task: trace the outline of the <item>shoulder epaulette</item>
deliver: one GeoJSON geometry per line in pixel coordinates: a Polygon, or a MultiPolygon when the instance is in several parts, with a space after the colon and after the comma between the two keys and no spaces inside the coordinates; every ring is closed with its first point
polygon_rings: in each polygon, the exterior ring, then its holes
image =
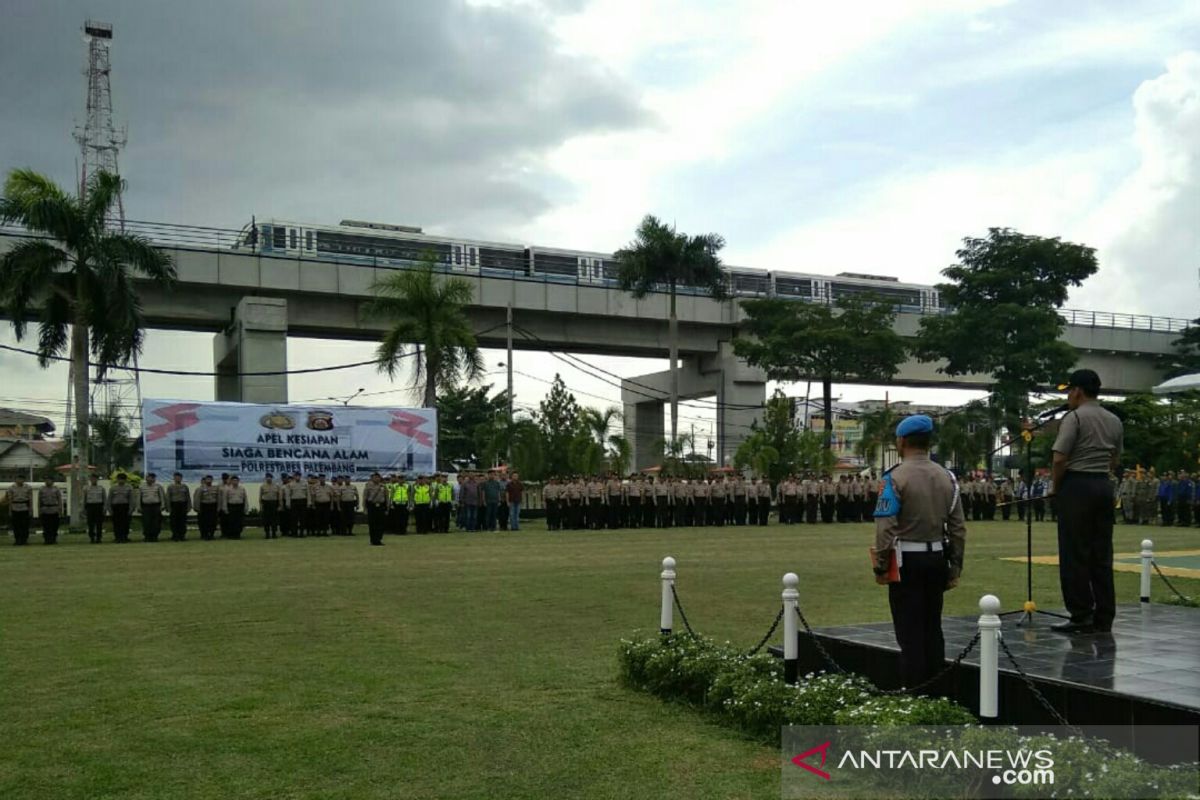
{"type": "Polygon", "coordinates": [[[901,509],[901,504],[893,482],[891,474],[892,470],[890,469],[883,474],[883,485],[879,495],[873,517],[878,518],[897,517],[901,509]]]}

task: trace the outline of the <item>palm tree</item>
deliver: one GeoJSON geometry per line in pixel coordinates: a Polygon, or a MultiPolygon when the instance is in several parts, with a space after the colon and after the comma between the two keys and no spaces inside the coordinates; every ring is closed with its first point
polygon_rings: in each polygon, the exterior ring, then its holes
{"type": "MultiPolygon", "coordinates": [[[[49,179],[27,168],[10,171],[0,201],[0,223],[25,226],[35,237],[20,241],[0,258],[0,295],[18,341],[24,338],[29,320],[38,320],[38,361],[43,368],[69,349],[75,420],[74,435],[81,461],[86,461],[89,450],[89,354],[95,360],[98,378],[112,365],[126,365],[141,351],[144,334],[144,317],[133,279],[142,277],[169,287],[177,277],[171,258],[141,237],[109,229],[107,220],[125,184],[118,176],[102,171],[91,176],[81,197],[72,197],[49,179]]],[[[77,463],[70,479],[73,497],[80,497],[83,464],[77,463]]],[[[81,523],[82,504],[75,502],[71,510],[72,526],[81,523]]]]}
{"type": "Polygon", "coordinates": [[[628,474],[632,461],[633,447],[629,439],[619,434],[615,434],[608,437],[609,445],[608,456],[611,471],[618,475],[624,475],[628,474]]]}
{"type": "Polygon", "coordinates": [[[653,453],[660,461],[662,475],[675,475],[688,471],[684,468],[687,463],[685,459],[687,454],[694,451],[694,436],[689,432],[669,439],[665,438],[657,440],[653,446],[653,453]]]}
{"type": "Polygon", "coordinates": [[[856,449],[865,462],[873,468],[876,456],[879,456],[880,474],[884,471],[883,458],[889,444],[894,441],[894,431],[899,418],[886,404],[883,408],[863,414],[860,419],[862,427],[862,437],[856,445],[856,449]]]}
{"type": "Polygon", "coordinates": [[[127,467],[131,461],[130,432],[129,427],[117,408],[110,406],[103,413],[91,420],[93,449],[98,454],[94,458],[94,463],[102,470],[102,474],[110,474],[114,467],[127,467]]]}
{"type": "Polygon", "coordinates": [[[375,296],[366,304],[367,315],[392,323],[376,351],[380,370],[394,380],[403,359],[416,356],[412,389],[423,393],[423,407],[435,407],[438,389],[447,389],[478,378],[483,373],[483,359],[464,308],[474,296],[471,284],[465,279],[438,275],[436,256],[427,253],[416,268],[396,271],[375,281],[370,288],[375,296]]]}
{"type": "Polygon", "coordinates": [[[728,296],[725,278],[718,253],[725,245],[723,237],[714,233],[691,236],[678,232],[652,215],[646,215],[636,231],[634,241],[614,254],[618,267],[618,282],[621,288],[640,300],[650,292],[665,287],[669,292],[669,355],[671,376],[670,403],[671,428],[670,436],[673,441],[678,435],[678,410],[679,390],[678,367],[678,322],[676,312],[676,297],[678,286],[693,287],[720,301],[728,296]]]}

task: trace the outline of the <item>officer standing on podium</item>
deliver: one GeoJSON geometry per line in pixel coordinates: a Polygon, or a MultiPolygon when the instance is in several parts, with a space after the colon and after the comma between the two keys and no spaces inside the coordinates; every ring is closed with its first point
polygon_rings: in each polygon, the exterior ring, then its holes
{"type": "Polygon", "coordinates": [[[1110,631],[1115,614],[1113,563],[1114,496],[1109,476],[1117,465],[1123,443],[1123,426],[1119,419],[1096,402],[1101,386],[1100,377],[1093,370],[1081,369],[1073,372],[1067,384],[1069,413],[1062,419],[1053,448],[1053,494],[1058,505],[1057,525],[1060,565],[1060,582],[1065,606],[1071,617],[1068,621],[1050,626],[1053,631],[1069,634],[1110,631]]]}
{"type": "Polygon", "coordinates": [[[904,460],[885,474],[874,515],[876,525],[874,573],[878,584],[887,585],[896,638],[900,648],[900,675],[903,687],[916,687],[934,676],[945,664],[945,650],[941,622],[944,592],[956,586],[962,569],[966,530],[957,482],[951,473],[930,459],[929,451],[933,430],[932,418],[923,414],[906,417],[896,428],[896,448],[904,460]],[[899,582],[888,582],[887,572],[893,553],[899,567],[899,582]]]}

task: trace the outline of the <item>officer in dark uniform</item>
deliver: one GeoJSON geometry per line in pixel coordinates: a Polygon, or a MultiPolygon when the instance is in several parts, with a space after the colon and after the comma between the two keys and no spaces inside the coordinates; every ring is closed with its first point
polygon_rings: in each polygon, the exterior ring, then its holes
{"type": "Polygon", "coordinates": [[[1073,372],[1067,384],[1069,413],[1062,419],[1053,447],[1053,494],[1058,511],[1057,525],[1060,565],[1060,581],[1065,606],[1071,617],[1068,621],[1051,626],[1052,630],[1068,634],[1110,631],[1115,613],[1113,566],[1114,495],[1110,475],[1116,466],[1123,445],[1123,426],[1119,419],[1096,402],[1101,386],[1099,377],[1093,370],[1083,369],[1073,372]]]}
{"type": "Polygon", "coordinates": [[[900,649],[900,676],[904,687],[916,687],[935,675],[944,666],[945,656],[941,621],[944,592],[956,585],[962,569],[966,529],[957,483],[952,473],[930,460],[929,448],[933,430],[933,420],[924,414],[906,417],[896,429],[896,448],[904,460],[886,473],[874,514],[876,525],[874,573],[879,584],[887,585],[895,633],[900,649]],[[894,556],[899,566],[899,582],[887,582],[889,561],[894,556]]]}

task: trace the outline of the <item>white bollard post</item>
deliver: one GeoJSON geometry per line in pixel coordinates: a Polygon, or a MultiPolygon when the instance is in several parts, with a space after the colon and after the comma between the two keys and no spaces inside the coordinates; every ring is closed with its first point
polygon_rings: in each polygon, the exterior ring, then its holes
{"type": "Polygon", "coordinates": [[[1153,542],[1149,539],[1144,539],[1141,543],[1141,568],[1140,599],[1141,603],[1150,603],[1151,599],[1151,585],[1153,561],[1153,542]]]}
{"type": "Polygon", "coordinates": [[[994,719],[998,716],[998,661],[999,639],[1001,632],[1001,620],[998,615],[1001,608],[1000,600],[994,595],[989,594],[983,596],[979,602],[981,614],[978,624],[980,635],[980,677],[979,714],[981,718],[994,719]]]}
{"type": "Polygon", "coordinates": [[[783,588],[782,595],[783,617],[784,658],[785,682],[789,684],[796,684],[798,680],[798,632],[796,611],[798,602],[798,576],[794,573],[789,572],[782,577],[783,588]]]}
{"type": "Polygon", "coordinates": [[[673,557],[668,556],[662,560],[661,587],[660,634],[671,635],[673,627],[673,588],[676,575],[675,568],[676,562],[673,557]]]}

